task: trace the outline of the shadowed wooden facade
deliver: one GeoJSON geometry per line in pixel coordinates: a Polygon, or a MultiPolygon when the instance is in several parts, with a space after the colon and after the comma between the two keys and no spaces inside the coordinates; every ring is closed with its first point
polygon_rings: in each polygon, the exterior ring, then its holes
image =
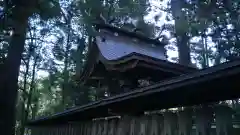
{"type": "Polygon", "coordinates": [[[59,125],[45,125],[31,128],[31,135],[188,135],[192,134],[199,135],[238,135],[240,128],[232,120],[233,113],[232,109],[226,106],[218,106],[213,108],[209,107],[196,108],[194,111],[192,109],[188,109],[177,112],[172,112],[168,111],[166,112],[148,115],[136,116],[129,116],[125,115],[120,118],[116,118],[104,119],[88,121],[70,122],[65,124],[59,125]]]}

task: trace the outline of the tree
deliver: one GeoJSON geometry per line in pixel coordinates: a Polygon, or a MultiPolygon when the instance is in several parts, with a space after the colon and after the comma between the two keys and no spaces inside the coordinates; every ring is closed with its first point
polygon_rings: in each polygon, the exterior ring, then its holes
{"type": "Polygon", "coordinates": [[[1,124],[0,132],[6,135],[10,135],[14,134],[15,113],[15,107],[17,94],[19,69],[21,62],[21,56],[24,48],[26,33],[28,26],[28,18],[34,14],[34,13],[38,13],[45,19],[55,16],[59,14],[59,6],[57,1],[52,8],[48,0],[41,1],[40,7],[38,1],[34,0],[30,2],[25,0],[17,1],[18,0],[10,1],[6,0],[4,9],[6,14],[5,19],[11,20],[11,24],[12,34],[8,49],[8,54],[3,66],[3,70],[0,71],[2,76],[0,82],[1,97],[0,100],[1,106],[3,110],[0,115],[1,124]]]}

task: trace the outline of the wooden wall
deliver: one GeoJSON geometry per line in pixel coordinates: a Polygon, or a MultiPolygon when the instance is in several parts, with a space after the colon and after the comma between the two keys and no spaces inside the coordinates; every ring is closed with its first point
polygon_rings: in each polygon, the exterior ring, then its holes
{"type": "Polygon", "coordinates": [[[187,109],[177,112],[169,111],[161,113],[139,116],[123,116],[119,119],[115,118],[106,120],[97,120],[85,122],[75,122],[64,125],[41,126],[31,127],[31,135],[193,135],[191,134],[198,135],[240,135],[237,132],[238,128],[233,128],[233,124],[232,119],[233,113],[232,109],[226,106],[219,106],[214,108],[208,107],[204,107],[196,109],[187,109]]]}

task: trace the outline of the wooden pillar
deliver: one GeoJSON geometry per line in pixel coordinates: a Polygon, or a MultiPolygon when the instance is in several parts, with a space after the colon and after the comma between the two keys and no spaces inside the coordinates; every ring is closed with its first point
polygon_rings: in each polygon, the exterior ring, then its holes
{"type": "Polygon", "coordinates": [[[196,112],[196,135],[210,135],[211,129],[211,124],[213,121],[213,115],[212,108],[210,107],[200,107],[202,108],[198,108],[196,112]]]}
{"type": "Polygon", "coordinates": [[[177,117],[176,113],[170,112],[165,112],[164,115],[164,135],[177,135],[178,131],[177,133],[177,117]]]}
{"type": "Polygon", "coordinates": [[[178,119],[179,131],[179,135],[190,135],[192,131],[192,109],[188,108],[184,109],[184,110],[179,112],[178,115],[178,119]]]}
{"type": "Polygon", "coordinates": [[[233,135],[233,129],[232,118],[233,110],[229,107],[225,105],[220,105],[215,108],[216,120],[216,129],[217,135],[233,135]]]}

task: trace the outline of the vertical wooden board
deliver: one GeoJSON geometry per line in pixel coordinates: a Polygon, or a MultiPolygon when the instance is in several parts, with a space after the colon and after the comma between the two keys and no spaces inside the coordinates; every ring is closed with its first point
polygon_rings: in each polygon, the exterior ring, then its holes
{"type": "Polygon", "coordinates": [[[44,135],[44,130],[46,130],[42,127],[40,127],[39,130],[40,135],[44,135]]]}
{"type": "Polygon", "coordinates": [[[82,128],[82,123],[75,123],[74,126],[74,135],[82,135],[84,134],[81,134],[82,128]]]}
{"type": "Polygon", "coordinates": [[[87,135],[91,135],[92,131],[92,121],[91,121],[87,123],[87,135]]]}
{"type": "Polygon", "coordinates": [[[50,135],[55,135],[55,127],[53,126],[51,126],[50,131],[50,135]]]}
{"type": "Polygon", "coordinates": [[[43,131],[44,133],[44,128],[43,127],[39,127],[38,129],[38,133],[39,135],[43,135],[44,134],[43,131]]]}
{"type": "Polygon", "coordinates": [[[205,107],[198,108],[196,111],[196,135],[210,135],[211,129],[211,124],[213,121],[213,115],[212,108],[210,107],[205,106],[205,107]]]}
{"type": "Polygon", "coordinates": [[[61,131],[61,135],[66,135],[66,127],[67,126],[63,125],[61,131]]]}
{"type": "Polygon", "coordinates": [[[190,135],[192,131],[192,125],[193,127],[192,120],[192,110],[191,108],[187,108],[182,111],[178,112],[178,121],[179,131],[179,135],[190,135]]]}
{"type": "Polygon", "coordinates": [[[52,135],[50,134],[51,132],[51,127],[46,127],[45,135],[52,135]]]}
{"type": "Polygon", "coordinates": [[[176,135],[178,134],[177,127],[177,123],[178,125],[177,120],[177,114],[172,112],[164,112],[164,135],[176,135]]]}
{"type": "Polygon", "coordinates": [[[142,135],[147,135],[148,131],[149,127],[148,129],[148,125],[149,119],[150,117],[144,115],[142,116],[138,119],[139,121],[139,126],[136,127],[139,127],[138,131],[140,132],[137,134],[142,135]]]}
{"type": "Polygon", "coordinates": [[[59,131],[59,135],[63,135],[63,129],[64,131],[63,127],[64,129],[63,125],[61,125],[58,131],[59,131]]]}
{"type": "Polygon", "coordinates": [[[91,135],[96,135],[97,129],[97,121],[92,121],[92,130],[91,135]]]}
{"type": "Polygon", "coordinates": [[[137,129],[138,128],[137,125],[138,127],[137,122],[138,124],[137,119],[138,121],[137,117],[131,117],[130,122],[130,135],[137,135],[138,134],[137,129]]]}
{"type": "Polygon", "coordinates": [[[62,129],[61,125],[58,126],[57,135],[61,135],[61,127],[62,129]]]}
{"type": "Polygon", "coordinates": [[[59,130],[59,135],[64,135],[64,126],[62,124],[61,127],[59,130]]]}
{"type": "Polygon", "coordinates": [[[31,135],[36,135],[36,128],[35,127],[31,127],[30,131],[31,129],[31,135]]]}
{"type": "Polygon", "coordinates": [[[102,129],[103,127],[102,131],[102,135],[108,135],[108,126],[109,124],[107,120],[105,120],[103,121],[103,125],[102,129]]]}
{"type": "Polygon", "coordinates": [[[130,117],[128,116],[124,116],[120,119],[119,120],[117,127],[116,135],[129,135],[130,129],[130,117]]]}
{"type": "Polygon", "coordinates": [[[76,126],[75,128],[75,123],[71,123],[71,134],[74,135],[75,135],[75,130],[76,126]]]}
{"type": "Polygon", "coordinates": [[[62,125],[61,131],[61,135],[65,135],[66,131],[66,129],[65,125],[62,125]]]}
{"type": "Polygon", "coordinates": [[[80,133],[82,133],[77,135],[87,135],[87,130],[86,126],[87,128],[86,122],[82,123],[81,124],[81,128],[82,126],[80,133]]]}
{"type": "Polygon", "coordinates": [[[85,123],[81,123],[80,126],[81,127],[80,130],[79,129],[77,135],[85,135],[86,134],[85,123]]]}
{"type": "Polygon", "coordinates": [[[72,130],[73,132],[72,127],[72,123],[68,124],[68,134],[66,135],[72,135],[73,134],[72,130]]]}
{"type": "Polygon", "coordinates": [[[71,135],[75,135],[75,126],[73,122],[71,125],[71,135]]]}
{"type": "Polygon", "coordinates": [[[116,128],[118,120],[116,119],[112,119],[108,121],[108,135],[115,135],[116,131],[116,128]]]}
{"type": "MultiPolygon", "coordinates": [[[[40,131],[40,127],[36,127],[36,134],[33,135],[41,135],[40,131]]],[[[31,135],[32,135],[32,134],[31,133],[31,135]]]]}
{"type": "Polygon", "coordinates": [[[63,126],[61,124],[58,129],[58,135],[63,135],[62,132],[63,126]]]}
{"type": "Polygon", "coordinates": [[[36,131],[37,133],[37,128],[35,127],[31,127],[31,135],[37,135],[37,134],[36,131]]]}
{"type": "Polygon", "coordinates": [[[97,120],[97,128],[96,135],[102,135],[103,127],[104,121],[103,120],[99,120],[98,122],[97,120]]]}
{"type": "Polygon", "coordinates": [[[38,130],[38,135],[43,135],[43,128],[42,127],[38,127],[37,132],[38,130]]]}
{"type": "Polygon", "coordinates": [[[81,122],[79,126],[81,127],[80,130],[77,131],[77,135],[85,135],[86,134],[85,123],[83,122],[81,122]]]}
{"type": "Polygon", "coordinates": [[[57,135],[58,128],[57,124],[54,128],[54,135],[57,135]]]}
{"type": "Polygon", "coordinates": [[[79,123],[78,127],[79,125],[79,129],[77,131],[76,135],[85,135],[85,130],[84,123],[80,122],[82,123],[79,123]]]}
{"type": "Polygon", "coordinates": [[[67,127],[66,130],[66,135],[71,135],[71,126],[72,125],[68,124],[65,126],[67,127]]]}
{"type": "Polygon", "coordinates": [[[89,124],[90,123],[86,122],[84,124],[84,135],[88,135],[88,130],[89,126],[88,128],[89,124]]]}
{"type": "Polygon", "coordinates": [[[47,135],[48,129],[49,128],[43,127],[42,128],[42,132],[41,130],[42,135],[47,135]]]}
{"type": "Polygon", "coordinates": [[[53,129],[53,133],[51,134],[56,135],[57,135],[57,126],[54,126],[53,129]]]}
{"type": "Polygon", "coordinates": [[[233,135],[233,127],[232,120],[233,110],[229,107],[224,105],[220,105],[216,107],[215,108],[216,124],[216,129],[217,135],[233,135]]]}
{"type": "Polygon", "coordinates": [[[47,128],[46,135],[51,135],[51,126],[50,126],[48,127],[47,128]]]}
{"type": "Polygon", "coordinates": [[[54,131],[53,135],[57,135],[57,131],[58,127],[57,125],[53,127],[55,128],[53,129],[54,131]]]}
{"type": "Polygon", "coordinates": [[[50,126],[49,125],[48,130],[46,135],[52,135],[52,126],[50,126]]]}
{"type": "Polygon", "coordinates": [[[77,134],[81,128],[80,123],[74,123],[73,126],[73,135],[77,135],[77,134]]]}
{"type": "Polygon", "coordinates": [[[45,134],[47,135],[51,135],[51,127],[49,126],[48,125],[47,130],[45,134]]]}
{"type": "Polygon", "coordinates": [[[150,129],[148,134],[151,135],[161,135],[163,132],[164,122],[163,124],[164,120],[162,115],[158,115],[154,114],[156,115],[152,115],[149,123],[150,129]]]}
{"type": "Polygon", "coordinates": [[[66,131],[65,135],[70,135],[70,125],[68,123],[66,126],[66,131]]]}
{"type": "Polygon", "coordinates": [[[53,132],[54,134],[54,129],[53,131],[54,127],[52,125],[49,129],[49,135],[54,135],[53,132]]]}
{"type": "Polygon", "coordinates": [[[31,130],[31,135],[39,135],[38,131],[38,127],[33,127],[31,130]]]}

